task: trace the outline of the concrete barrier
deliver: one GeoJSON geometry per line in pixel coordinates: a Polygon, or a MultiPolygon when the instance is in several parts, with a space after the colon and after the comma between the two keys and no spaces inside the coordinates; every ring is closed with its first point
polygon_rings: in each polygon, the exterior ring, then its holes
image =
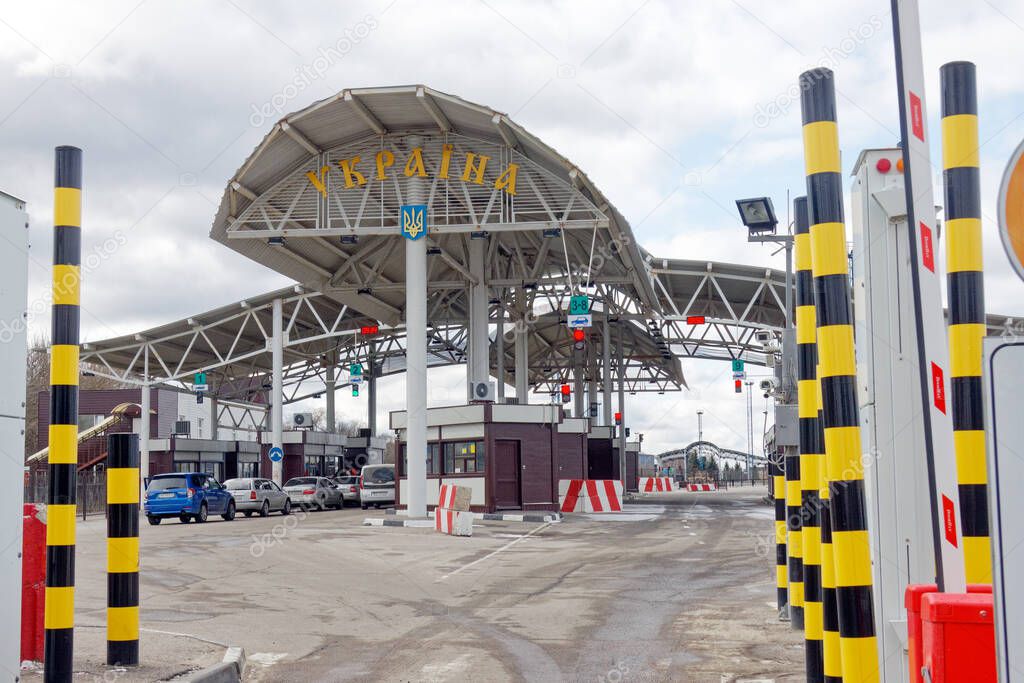
{"type": "Polygon", "coordinates": [[[472,536],[472,530],[474,515],[467,511],[452,510],[440,507],[434,509],[435,525],[435,530],[448,535],[459,536],[472,536]]]}
{"type": "Polygon", "coordinates": [[[561,512],[620,512],[622,508],[622,496],[623,490],[621,482],[617,480],[593,480],[573,479],[573,480],[559,480],[559,500],[561,512]]]}
{"type": "Polygon", "coordinates": [[[674,483],[671,477],[640,477],[638,488],[640,493],[665,492],[670,492],[676,490],[674,483]]]}

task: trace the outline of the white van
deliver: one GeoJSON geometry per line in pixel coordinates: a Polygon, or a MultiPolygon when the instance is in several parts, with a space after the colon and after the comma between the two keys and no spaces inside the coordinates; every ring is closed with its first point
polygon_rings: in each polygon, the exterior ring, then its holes
{"type": "Polygon", "coordinates": [[[382,505],[393,506],[395,502],[395,488],[396,484],[395,469],[394,464],[374,464],[362,466],[359,480],[360,498],[361,507],[365,510],[371,505],[378,508],[382,505]]]}

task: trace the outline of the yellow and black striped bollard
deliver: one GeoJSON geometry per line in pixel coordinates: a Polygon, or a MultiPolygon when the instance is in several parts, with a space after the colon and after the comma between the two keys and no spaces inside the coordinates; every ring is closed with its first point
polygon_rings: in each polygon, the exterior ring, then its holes
{"type": "Polygon", "coordinates": [[[55,149],[55,173],[50,380],[50,408],[46,551],[46,575],[44,621],[44,680],[50,682],[71,681],[73,669],[73,648],[77,461],[78,387],[81,221],[82,154],[79,148],[62,146],[55,149]]]}
{"type": "Polygon", "coordinates": [[[784,469],[782,464],[783,450],[779,448],[769,465],[772,476],[772,486],[775,510],[776,571],[777,606],[781,617],[785,614],[788,618],[788,590],[787,549],[786,545],[787,537],[785,485],[784,469]]]}
{"type": "Polygon", "coordinates": [[[823,455],[817,439],[816,328],[809,221],[806,196],[794,199],[794,232],[796,291],[796,307],[795,311],[797,355],[798,405],[801,493],[805,639],[805,672],[807,680],[812,683],[823,682],[823,620],[821,595],[819,474],[823,455]]]}
{"type": "Polygon", "coordinates": [[[833,73],[820,67],[806,72],[800,76],[801,101],[817,326],[818,352],[822,395],[827,477],[830,483],[832,538],[835,566],[841,658],[844,680],[871,683],[880,680],[872,595],[872,567],[868,529],[856,384],[856,367],[842,193],[842,182],[833,73]]]}
{"type": "MultiPolygon", "coordinates": [[[[825,683],[843,683],[842,672],[837,601],[836,594],[835,561],[832,543],[831,504],[828,479],[824,462],[819,472],[819,483],[821,538],[821,573],[823,625],[823,670],[825,683]]],[[[817,441],[817,451],[825,453],[823,409],[820,376],[820,368],[816,368],[816,379],[817,425],[815,437],[817,441]]]]}
{"type": "Polygon", "coordinates": [[[790,449],[785,457],[786,513],[788,536],[788,591],[791,628],[802,631],[804,627],[804,609],[801,496],[800,483],[800,463],[799,452],[795,449],[790,449]]]}
{"type": "Polygon", "coordinates": [[[139,664],[139,542],[140,461],[138,436],[130,433],[119,433],[108,436],[107,480],[107,664],[117,666],[135,666],[139,664]]]}
{"type": "Polygon", "coordinates": [[[987,478],[982,400],[982,340],[986,334],[984,301],[978,124],[975,65],[968,62],[952,62],[941,67],[943,167],[945,198],[945,231],[949,309],[949,340],[952,412],[966,579],[970,583],[991,583],[992,579],[987,503],[987,478]]]}

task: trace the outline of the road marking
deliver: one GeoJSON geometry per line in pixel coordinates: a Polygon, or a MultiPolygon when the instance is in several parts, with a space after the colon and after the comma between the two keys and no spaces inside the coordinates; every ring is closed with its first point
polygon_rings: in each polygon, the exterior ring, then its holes
{"type": "Polygon", "coordinates": [[[526,534],[509,542],[500,548],[449,573],[440,577],[434,582],[440,582],[467,569],[487,560],[496,555],[510,548],[518,543],[550,526],[552,523],[545,523],[526,534]]]}

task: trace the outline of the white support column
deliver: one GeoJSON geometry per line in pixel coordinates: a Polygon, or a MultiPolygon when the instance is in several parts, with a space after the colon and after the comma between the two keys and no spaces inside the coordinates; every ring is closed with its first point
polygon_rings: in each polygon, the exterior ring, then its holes
{"type": "Polygon", "coordinates": [[[467,399],[472,400],[469,383],[477,381],[487,381],[489,377],[489,368],[488,301],[485,277],[485,264],[487,240],[480,238],[476,239],[470,238],[469,243],[469,271],[477,280],[476,284],[471,283],[469,290],[469,331],[468,348],[469,354],[467,366],[467,399]]]}
{"type": "Polygon", "coordinates": [[[377,396],[377,380],[375,368],[376,362],[373,354],[371,353],[368,365],[369,374],[365,379],[367,390],[367,427],[371,432],[371,436],[376,436],[377,396]]]}
{"type": "Polygon", "coordinates": [[[505,362],[504,329],[505,309],[504,303],[500,303],[498,307],[498,313],[496,331],[496,349],[497,401],[503,404],[505,397],[505,362]]]}
{"type": "MultiPolygon", "coordinates": [[[[272,447],[282,448],[282,440],[283,418],[282,410],[283,392],[283,312],[281,299],[274,299],[272,305],[272,337],[271,341],[272,353],[271,437],[272,447]]],[[[272,479],[279,485],[283,485],[283,461],[272,462],[272,479]]]]}
{"type": "Polygon", "coordinates": [[[603,417],[603,426],[613,425],[612,404],[611,350],[610,331],[607,314],[603,317],[602,326],[602,371],[603,389],[602,393],[603,417]]]}
{"type": "Polygon", "coordinates": [[[618,329],[617,339],[618,343],[617,355],[618,361],[618,378],[619,382],[618,393],[618,408],[621,415],[621,424],[618,437],[619,449],[620,480],[623,484],[624,490],[626,489],[626,433],[627,417],[625,409],[625,375],[624,348],[624,333],[622,327],[624,323],[621,321],[617,323],[618,329]]]}
{"type": "MultiPolygon", "coordinates": [[[[407,426],[406,433],[407,473],[405,501],[409,517],[426,517],[427,397],[427,332],[426,317],[427,295],[426,236],[416,239],[405,239],[406,273],[406,297],[405,318],[407,339],[406,360],[407,426]]],[[[408,178],[406,185],[406,203],[411,205],[425,204],[427,199],[425,181],[417,176],[408,178]]],[[[417,147],[421,141],[415,137],[409,137],[408,142],[410,147],[417,147]]],[[[431,216],[427,214],[428,226],[431,216]]]]}
{"type": "Polygon", "coordinates": [[[516,396],[519,404],[529,404],[529,373],[528,344],[529,340],[526,321],[522,320],[516,327],[514,344],[516,396]]]}
{"type": "Polygon", "coordinates": [[[151,416],[151,392],[149,382],[149,349],[148,345],[144,348],[143,373],[143,382],[140,393],[140,406],[141,410],[139,434],[140,438],[140,483],[145,488],[145,481],[150,475],[150,455],[149,444],[151,436],[150,432],[151,416]]]}
{"type": "Polygon", "coordinates": [[[336,387],[336,366],[332,359],[325,369],[326,378],[325,383],[326,396],[325,415],[326,431],[331,433],[335,432],[336,422],[335,395],[336,387]]]}
{"type": "Polygon", "coordinates": [[[210,415],[210,419],[211,439],[218,439],[219,424],[218,419],[218,400],[212,397],[209,399],[210,415]]]}
{"type": "Polygon", "coordinates": [[[585,384],[584,380],[583,361],[579,356],[580,352],[574,350],[574,377],[573,394],[574,404],[573,417],[579,418],[585,416],[584,405],[585,401],[584,390],[585,384]]]}

